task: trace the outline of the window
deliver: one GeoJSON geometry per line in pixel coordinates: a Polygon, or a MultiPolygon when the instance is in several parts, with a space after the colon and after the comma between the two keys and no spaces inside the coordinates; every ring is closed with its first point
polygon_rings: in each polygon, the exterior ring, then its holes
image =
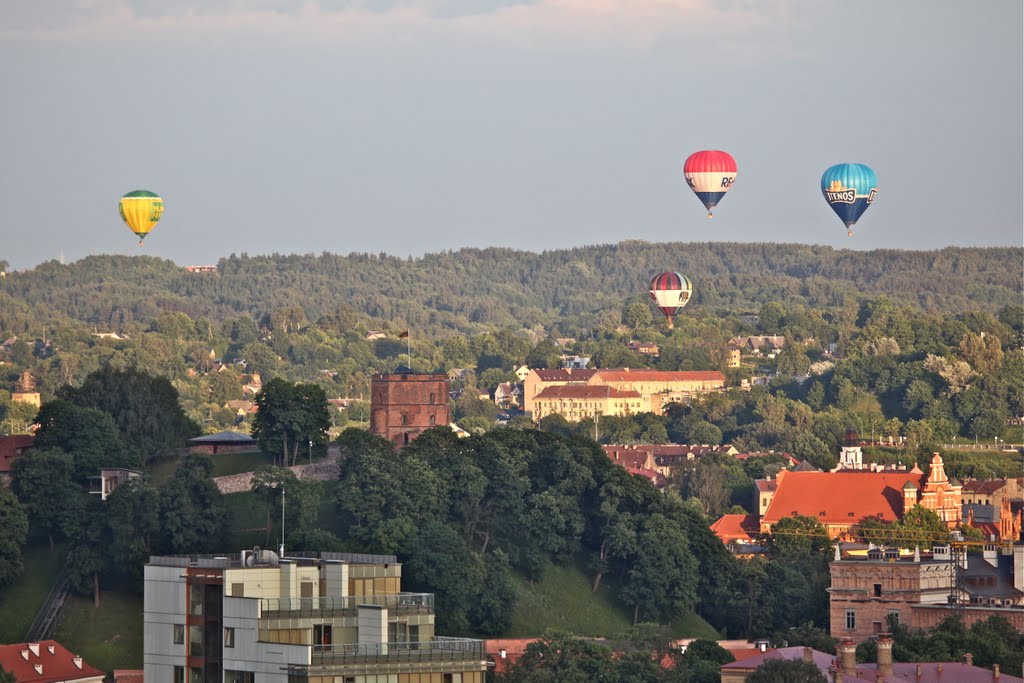
{"type": "Polygon", "coordinates": [[[436,402],[436,394],[434,393],[430,393],[429,398],[429,403],[431,404],[435,404],[436,402]]]}
{"type": "Polygon", "coordinates": [[[403,647],[407,645],[409,640],[408,625],[406,622],[390,622],[388,625],[388,642],[403,647]]]}
{"type": "Polygon", "coordinates": [[[432,426],[436,424],[436,416],[432,413],[429,417],[429,424],[432,425],[432,426]]]}
{"type": "Polygon", "coordinates": [[[175,666],[173,670],[173,683],[185,683],[185,672],[184,667],[179,666],[175,666]]]}
{"type": "Polygon", "coordinates": [[[401,424],[404,425],[408,425],[409,423],[409,417],[408,415],[403,413],[401,416],[401,424]]]}
{"type": "Polygon", "coordinates": [[[846,630],[854,630],[856,627],[856,619],[855,610],[846,610],[845,613],[846,630]]]}
{"type": "Polygon", "coordinates": [[[192,585],[189,587],[190,605],[190,609],[189,614],[197,616],[201,616],[203,613],[203,587],[200,585],[192,585]]]}
{"type": "Polygon", "coordinates": [[[184,644],[184,638],[185,628],[183,624],[173,624],[173,640],[174,644],[184,644]]]}
{"type": "Polygon", "coordinates": [[[873,586],[873,593],[874,597],[881,597],[882,593],[882,584],[876,582],[873,586]]]}
{"type": "Polygon", "coordinates": [[[204,656],[203,649],[202,627],[197,625],[189,625],[189,648],[188,655],[196,657],[200,657],[204,656]]]}
{"type": "Polygon", "coordinates": [[[226,627],[224,630],[224,648],[235,648],[235,629],[232,627],[226,627]]]}
{"type": "Polygon", "coordinates": [[[313,626],[314,634],[314,650],[319,650],[328,649],[332,642],[332,624],[316,624],[313,626]]]}
{"type": "Polygon", "coordinates": [[[236,597],[244,597],[244,583],[231,583],[231,596],[236,597]]]}
{"type": "Polygon", "coordinates": [[[898,626],[900,623],[900,614],[899,610],[889,610],[887,614],[888,619],[891,626],[898,626]]]}
{"type": "Polygon", "coordinates": [[[246,671],[241,671],[225,670],[224,675],[224,683],[254,683],[254,672],[246,671]]]}
{"type": "Polygon", "coordinates": [[[203,683],[203,669],[196,667],[191,667],[190,670],[190,683],[203,683]]]}

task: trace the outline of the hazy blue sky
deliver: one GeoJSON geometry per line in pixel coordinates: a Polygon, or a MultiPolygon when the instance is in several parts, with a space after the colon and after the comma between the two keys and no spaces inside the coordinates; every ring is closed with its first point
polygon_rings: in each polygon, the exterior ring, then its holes
{"type": "Polygon", "coordinates": [[[63,254],[69,261],[93,253],[146,253],[189,263],[211,263],[229,253],[385,251],[402,255],[469,246],[501,245],[533,250],[635,239],[655,241],[787,241],[859,248],[1023,244],[1022,3],[1018,0],[961,1],[497,0],[0,0],[0,257],[20,269],[63,254]],[[870,164],[879,175],[879,194],[850,239],[818,190],[822,170],[842,160],[870,164]],[[710,222],[681,177],[685,156],[703,148],[726,149],[739,161],[739,177],[710,222]],[[116,214],[119,196],[140,187],[164,196],[166,214],[141,251],[116,214]]]}

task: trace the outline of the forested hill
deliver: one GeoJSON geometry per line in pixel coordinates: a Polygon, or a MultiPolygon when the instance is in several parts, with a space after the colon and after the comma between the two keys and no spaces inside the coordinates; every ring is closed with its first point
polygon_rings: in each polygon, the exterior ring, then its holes
{"type": "Polygon", "coordinates": [[[655,243],[633,241],[535,253],[501,248],[461,249],[408,260],[383,254],[231,256],[219,261],[217,273],[192,273],[171,262],[148,256],[91,256],[66,266],[53,261],[0,278],[0,330],[14,331],[41,320],[73,319],[108,330],[149,320],[162,311],[173,310],[217,320],[245,313],[258,319],[276,310],[299,307],[309,321],[344,309],[433,335],[447,329],[471,330],[485,326],[577,325],[591,322],[601,311],[620,307],[627,299],[645,297],[650,276],[668,269],[689,274],[697,292],[689,310],[703,308],[734,312],[755,311],[768,300],[826,308],[879,294],[924,310],[939,312],[992,311],[1021,300],[1023,248],[948,248],[938,251],[877,250],[865,252],[795,244],[655,243]]]}

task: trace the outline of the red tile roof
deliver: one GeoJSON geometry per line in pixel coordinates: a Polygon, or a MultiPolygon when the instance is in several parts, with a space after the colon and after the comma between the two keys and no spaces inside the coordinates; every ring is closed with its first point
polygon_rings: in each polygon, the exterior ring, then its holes
{"type": "Polygon", "coordinates": [[[560,381],[567,382],[571,381],[586,382],[596,373],[596,369],[533,369],[541,381],[549,382],[552,381],[560,381]]]}
{"type": "Polygon", "coordinates": [[[114,683],[144,683],[144,670],[118,670],[116,669],[113,671],[114,683]]]}
{"type": "Polygon", "coordinates": [[[539,638],[524,638],[520,639],[500,639],[486,640],[484,643],[486,655],[495,662],[495,673],[501,674],[510,666],[514,664],[525,651],[528,645],[539,640],[539,638]],[[505,657],[501,656],[501,651],[505,651],[505,657]]]}
{"type": "Polygon", "coordinates": [[[631,390],[619,390],[613,387],[600,385],[596,386],[577,385],[548,386],[536,395],[534,400],[559,398],[570,399],[581,399],[630,398],[642,398],[638,392],[631,390]]]}
{"type": "Polygon", "coordinates": [[[996,479],[992,480],[974,480],[963,482],[962,494],[969,494],[991,495],[1006,485],[1006,479],[996,479]]]}
{"type": "Polygon", "coordinates": [[[748,514],[725,514],[712,524],[709,528],[725,543],[737,541],[751,542],[754,538],[750,535],[759,533],[760,528],[757,515],[748,514]]]}
{"type": "Polygon", "coordinates": [[[776,480],[778,488],[761,521],[770,525],[794,514],[813,517],[823,524],[853,524],[865,517],[878,517],[887,521],[895,521],[903,511],[903,486],[908,482],[920,488],[925,476],[908,472],[891,471],[879,472],[862,471],[816,472],[784,472],[776,480]]]}
{"type": "Polygon", "coordinates": [[[601,381],[661,381],[665,382],[674,381],[725,381],[725,375],[718,371],[666,371],[623,369],[605,369],[595,371],[601,381]]]}
{"type": "Polygon", "coordinates": [[[0,645],[0,664],[6,671],[13,673],[18,683],[53,683],[61,681],[72,681],[102,678],[105,674],[74,655],[54,640],[46,640],[35,643],[25,643],[6,645],[0,645]]]}
{"type": "Polygon", "coordinates": [[[0,472],[10,472],[13,461],[19,457],[23,451],[32,447],[34,443],[34,435],[12,435],[0,437],[0,472]]]}

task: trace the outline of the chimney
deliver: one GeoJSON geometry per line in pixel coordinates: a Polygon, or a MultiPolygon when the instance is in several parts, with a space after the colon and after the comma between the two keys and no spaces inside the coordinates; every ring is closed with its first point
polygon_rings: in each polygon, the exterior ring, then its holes
{"type": "Polygon", "coordinates": [[[845,674],[855,674],[856,668],[856,661],[855,654],[856,646],[852,639],[846,638],[841,640],[837,647],[837,653],[839,657],[839,670],[845,674]]]}
{"type": "Polygon", "coordinates": [[[876,641],[877,649],[877,661],[878,671],[882,676],[887,677],[892,675],[893,665],[893,656],[892,654],[893,642],[888,633],[880,633],[876,641]]]}
{"type": "Polygon", "coordinates": [[[916,680],[920,681],[922,676],[922,668],[920,664],[917,664],[915,673],[916,675],[916,680]]]}
{"type": "Polygon", "coordinates": [[[812,648],[804,646],[802,654],[803,661],[807,663],[813,663],[813,652],[812,648]]]}
{"type": "Polygon", "coordinates": [[[969,653],[965,653],[964,658],[966,665],[971,666],[973,666],[973,654],[968,652],[969,653]]]}
{"type": "Polygon", "coordinates": [[[999,680],[1001,677],[1000,668],[1000,664],[993,664],[993,680],[999,680]]]}

